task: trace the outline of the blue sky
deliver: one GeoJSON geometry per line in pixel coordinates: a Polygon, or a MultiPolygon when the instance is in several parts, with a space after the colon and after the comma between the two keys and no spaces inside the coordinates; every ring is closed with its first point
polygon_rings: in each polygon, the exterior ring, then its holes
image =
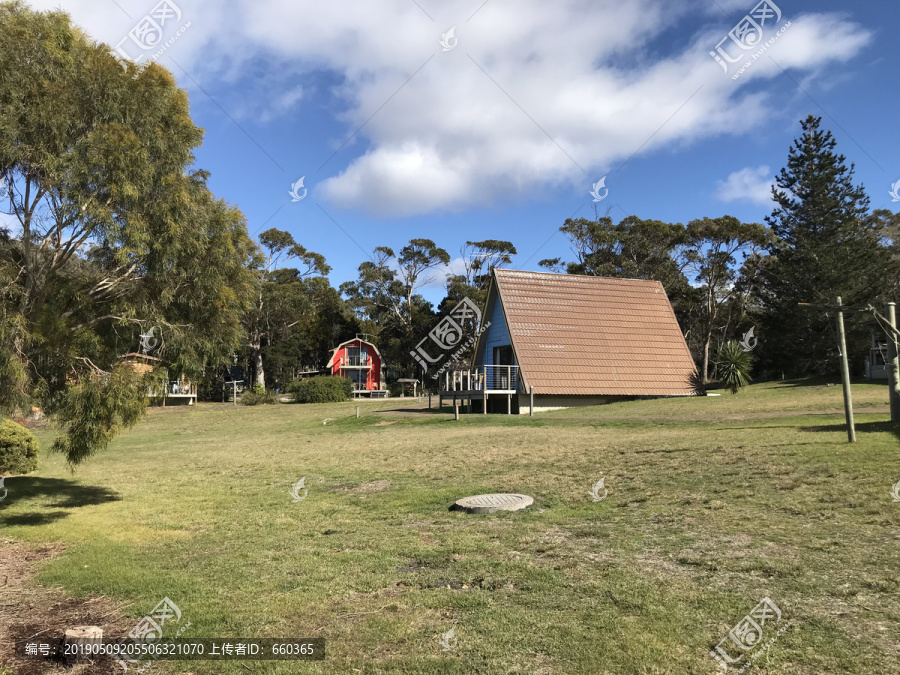
{"type": "MultiPolygon", "coordinates": [[[[157,0],[33,0],[35,8],[62,7],[96,39],[121,48],[131,59],[143,53],[128,33],[147,16],[162,16],[160,45],[172,41],[159,60],[190,93],[193,120],[207,132],[195,164],[212,172],[211,190],[246,213],[252,234],[273,226],[290,231],[301,244],[327,256],[334,286],[355,277],[356,267],[376,245],[400,249],[411,237],[430,237],[456,257],[465,240],[509,239],[520,251],[512,266],[536,271],[539,259],[569,255],[567,241],[557,230],[568,216],[594,216],[591,185],[605,176],[609,195],[597,205],[618,220],[628,214],[674,222],[727,214],[758,222],[771,211],[765,187],[784,162],[802,117],[820,114],[872,198],[872,208],[893,208],[889,190],[900,178],[897,125],[897,2],[786,1],[761,5],[752,0],[591,2],[385,0],[372,3],[261,0],[257,2],[177,0],[161,15],[157,0]],[[717,47],[738,61],[726,72],[709,53],[717,47]],[[291,202],[290,186],[302,176],[307,193],[301,201],[291,202]],[[765,43],[765,52],[734,80],[739,67],[765,43]]],[[[444,295],[439,282],[424,292],[435,303],[444,295]]]]}

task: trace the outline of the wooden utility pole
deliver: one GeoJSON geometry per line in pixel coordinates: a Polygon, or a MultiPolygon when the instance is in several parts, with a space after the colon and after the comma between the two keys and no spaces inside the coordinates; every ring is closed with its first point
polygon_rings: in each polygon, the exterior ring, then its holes
{"type": "Polygon", "coordinates": [[[888,361],[887,366],[889,378],[889,391],[891,422],[900,423],[900,355],[898,355],[898,341],[896,313],[896,304],[892,302],[887,304],[887,320],[893,331],[888,333],[888,361]]]}
{"type": "Polygon", "coordinates": [[[854,424],[849,368],[846,343],[844,321],[844,315],[842,307],[842,301],[841,296],[837,297],[839,340],[839,345],[841,357],[841,371],[842,375],[845,415],[848,427],[848,438],[851,443],[856,442],[855,423],[854,424]]]}

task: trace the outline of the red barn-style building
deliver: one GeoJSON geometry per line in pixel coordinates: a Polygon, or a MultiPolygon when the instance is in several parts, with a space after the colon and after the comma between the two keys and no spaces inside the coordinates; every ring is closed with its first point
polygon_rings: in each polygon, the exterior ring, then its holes
{"type": "Polygon", "coordinates": [[[330,375],[348,377],[353,383],[354,392],[362,394],[369,392],[382,391],[382,359],[380,353],[375,345],[360,338],[355,338],[345,342],[334,348],[326,367],[330,375]]]}

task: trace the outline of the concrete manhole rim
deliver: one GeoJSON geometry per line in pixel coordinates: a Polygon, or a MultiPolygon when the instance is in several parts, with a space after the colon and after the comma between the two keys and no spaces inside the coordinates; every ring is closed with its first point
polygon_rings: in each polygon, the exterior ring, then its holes
{"type": "Polygon", "coordinates": [[[524,509],[533,504],[534,499],[527,495],[516,493],[487,493],[466,497],[458,500],[451,506],[449,510],[457,510],[475,514],[481,514],[494,513],[500,511],[516,511],[524,509]]]}

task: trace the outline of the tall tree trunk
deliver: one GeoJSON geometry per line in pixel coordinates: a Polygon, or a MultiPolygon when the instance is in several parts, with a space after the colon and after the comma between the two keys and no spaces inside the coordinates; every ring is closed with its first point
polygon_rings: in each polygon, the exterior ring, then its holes
{"type": "Polygon", "coordinates": [[[703,358],[702,370],[703,382],[705,383],[709,381],[709,348],[711,340],[711,336],[707,335],[704,345],[703,358]]]}
{"type": "Polygon", "coordinates": [[[252,357],[254,370],[254,385],[261,385],[265,390],[265,377],[263,360],[260,346],[256,344],[251,346],[252,357]]]}
{"type": "Polygon", "coordinates": [[[707,306],[707,320],[705,328],[704,353],[703,360],[703,383],[709,382],[709,352],[712,335],[714,328],[714,323],[717,317],[718,311],[715,294],[715,285],[712,279],[707,278],[707,296],[706,300],[707,306]]]}

